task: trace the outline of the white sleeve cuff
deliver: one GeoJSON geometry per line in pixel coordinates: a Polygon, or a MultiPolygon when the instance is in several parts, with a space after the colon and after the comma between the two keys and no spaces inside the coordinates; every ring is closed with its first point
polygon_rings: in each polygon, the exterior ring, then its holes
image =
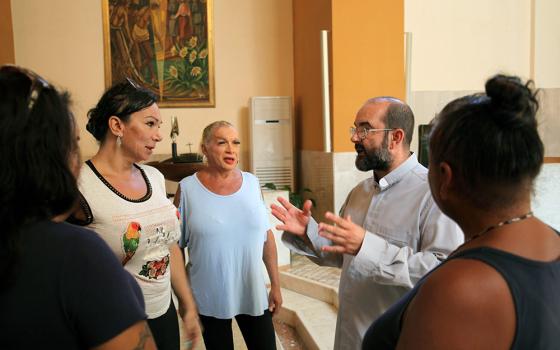
{"type": "Polygon", "coordinates": [[[387,242],[382,238],[373,233],[366,231],[361,247],[354,259],[351,268],[360,274],[371,275],[372,270],[379,269],[379,265],[383,253],[387,248],[387,242]]]}

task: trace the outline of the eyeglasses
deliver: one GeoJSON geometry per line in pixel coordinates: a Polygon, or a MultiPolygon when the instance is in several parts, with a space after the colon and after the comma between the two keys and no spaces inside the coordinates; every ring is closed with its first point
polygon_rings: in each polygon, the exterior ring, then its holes
{"type": "Polygon", "coordinates": [[[369,132],[387,131],[391,131],[395,129],[389,128],[376,129],[374,128],[352,127],[348,130],[350,131],[350,136],[353,137],[356,133],[360,139],[360,140],[364,140],[367,136],[369,132]]]}
{"type": "Polygon", "coordinates": [[[27,113],[30,114],[38,99],[43,89],[46,89],[51,87],[49,83],[44,79],[40,76],[32,71],[18,66],[12,65],[5,65],[0,68],[0,72],[16,73],[23,74],[28,78],[31,82],[27,98],[27,113]]]}

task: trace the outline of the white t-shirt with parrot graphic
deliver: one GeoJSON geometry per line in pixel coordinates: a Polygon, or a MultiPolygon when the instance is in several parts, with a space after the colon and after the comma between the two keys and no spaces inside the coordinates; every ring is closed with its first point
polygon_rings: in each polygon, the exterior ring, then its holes
{"type": "Polygon", "coordinates": [[[169,307],[171,298],[170,267],[170,259],[169,246],[177,243],[180,233],[177,209],[166,196],[164,176],[156,169],[146,165],[137,165],[146,181],[148,190],[145,196],[139,199],[128,199],[111,186],[97,171],[89,160],[82,168],[79,180],[79,188],[85,200],[85,212],[89,211],[93,219],[87,227],[97,232],[109,245],[126,270],[133,275],[140,286],[144,296],[148,317],[152,319],[163,315],[169,307]]]}

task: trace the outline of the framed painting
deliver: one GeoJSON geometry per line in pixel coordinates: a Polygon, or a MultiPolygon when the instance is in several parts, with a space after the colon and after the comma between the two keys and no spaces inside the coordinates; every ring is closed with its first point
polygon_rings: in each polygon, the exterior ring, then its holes
{"type": "Polygon", "coordinates": [[[104,41],[105,79],[106,88],[128,77],[154,92],[159,98],[159,107],[215,107],[214,69],[213,64],[212,0],[102,0],[104,41]]]}

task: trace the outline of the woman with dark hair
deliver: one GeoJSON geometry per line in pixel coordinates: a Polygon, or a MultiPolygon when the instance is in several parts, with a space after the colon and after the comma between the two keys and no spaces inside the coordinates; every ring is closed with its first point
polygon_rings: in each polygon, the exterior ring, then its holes
{"type": "Polygon", "coordinates": [[[64,222],[78,198],[76,178],[79,168],[78,136],[74,119],[69,108],[69,95],[58,91],[35,73],[16,66],[1,66],[0,71],[0,188],[0,220],[2,227],[0,234],[0,266],[2,278],[0,285],[0,343],[2,348],[54,348],[73,349],[84,348],[115,349],[154,348],[154,343],[145,321],[144,305],[141,292],[135,280],[125,272],[106,244],[93,232],[64,222]]]}
{"type": "Polygon", "coordinates": [[[538,104],[530,84],[524,84],[516,77],[497,75],[486,82],[486,93],[467,96],[449,103],[436,118],[430,141],[429,183],[435,200],[442,211],[458,223],[465,235],[465,243],[370,327],[363,342],[363,349],[508,349],[557,349],[560,330],[560,234],[532,215],[531,196],[533,182],[540,170],[544,154],[544,147],[537,130],[536,112],[538,104]]]}
{"type": "Polygon", "coordinates": [[[79,188],[82,196],[80,213],[75,216],[82,218],[83,223],[95,231],[107,242],[126,270],[131,273],[139,284],[144,295],[149,324],[159,349],[179,349],[179,332],[177,314],[171,295],[172,289],[178,299],[178,306],[188,341],[196,343],[199,332],[198,315],[186,276],[184,261],[178,243],[180,230],[177,210],[166,196],[164,176],[155,168],[137,163],[147,160],[162,137],[159,131],[162,120],[155,95],[148,90],[140,87],[130,80],[115,85],[105,92],[95,107],[88,112],[89,120],[86,129],[101,143],[98,152],[82,168],[79,181],[79,188]]]}

